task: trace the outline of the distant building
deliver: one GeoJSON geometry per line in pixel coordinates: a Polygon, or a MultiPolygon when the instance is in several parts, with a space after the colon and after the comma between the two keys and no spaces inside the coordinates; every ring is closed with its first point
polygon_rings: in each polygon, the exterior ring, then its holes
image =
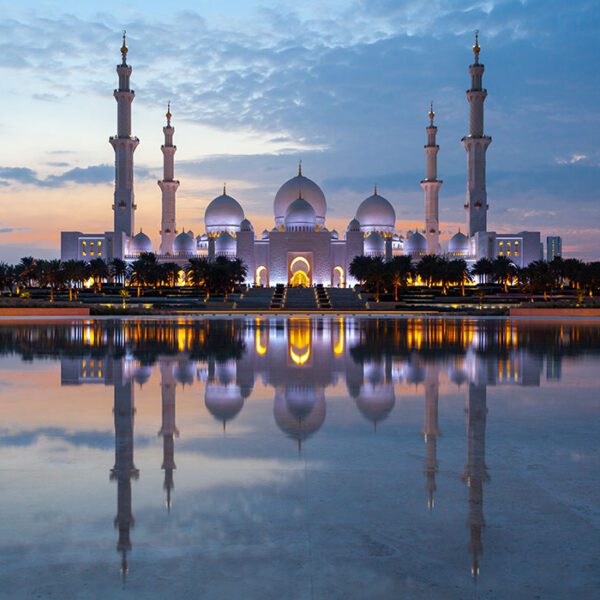
{"type": "Polygon", "coordinates": [[[547,261],[551,262],[554,258],[562,256],[562,238],[559,236],[547,236],[546,241],[546,249],[547,247],[546,255],[547,261]]]}

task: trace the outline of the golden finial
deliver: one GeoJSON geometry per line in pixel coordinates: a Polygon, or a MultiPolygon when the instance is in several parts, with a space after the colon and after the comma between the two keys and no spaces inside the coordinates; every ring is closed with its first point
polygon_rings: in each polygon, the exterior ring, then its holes
{"type": "Polygon", "coordinates": [[[123,30],[123,34],[122,39],[123,40],[121,49],[121,53],[123,58],[123,62],[125,62],[128,51],[128,48],[126,42],[126,30],[123,30]]]}
{"type": "Polygon", "coordinates": [[[374,185],[374,195],[377,196],[378,194],[378,188],[376,182],[374,185]]]}
{"type": "Polygon", "coordinates": [[[479,57],[480,50],[479,41],[479,30],[475,30],[475,43],[472,48],[475,57],[475,61],[477,64],[479,57]]]}
{"type": "Polygon", "coordinates": [[[430,121],[430,125],[433,126],[434,116],[435,118],[435,113],[433,109],[433,101],[431,101],[430,106],[430,110],[428,114],[430,121]]]}
{"type": "Polygon", "coordinates": [[[302,176],[302,160],[299,160],[298,167],[298,176],[302,176]]]}
{"type": "Polygon", "coordinates": [[[223,194],[225,197],[226,193],[226,184],[224,181],[223,188],[223,194]]]}
{"type": "Polygon", "coordinates": [[[170,126],[171,120],[172,115],[170,109],[170,100],[168,103],[168,107],[166,115],[167,123],[168,126],[170,126]]]}

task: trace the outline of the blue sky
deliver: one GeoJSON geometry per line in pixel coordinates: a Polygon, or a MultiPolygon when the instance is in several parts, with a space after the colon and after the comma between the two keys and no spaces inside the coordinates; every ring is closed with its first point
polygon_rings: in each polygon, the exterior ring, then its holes
{"type": "Polygon", "coordinates": [[[98,2],[81,1],[65,9],[65,3],[23,0],[17,5],[0,2],[5,17],[0,24],[0,83],[5,91],[0,119],[0,201],[4,206],[0,220],[0,260],[13,261],[26,254],[50,256],[58,253],[60,229],[109,230],[112,225],[113,150],[106,141],[116,127],[116,107],[112,95],[121,29],[127,28],[136,99],[134,105],[134,132],[142,141],[136,153],[138,223],[156,239],[159,224],[162,127],[166,102],[171,99],[176,127],[179,224],[200,231],[204,208],[225,182],[258,228],[271,223],[273,194],[302,158],[305,174],[319,182],[328,197],[331,226],[342,227],[375,183],[396,208],[400,228],[409,228],[422,220],[423,198],[419,183],[424,174],[424,129],[430,99],[435,103],[439,130],[442,228],[447,237],[463,224],[466,159],[460,140],[469,125],[465,95],[474,29],[481,30],[482,60],[486,66],[486,132],[494,138],[488,153],[489,228],[504,231],[530,229],[563,236],[567,254],[600,259],[600,147],[600,6],[596,1],[434,0],[430,2],[394,0],[303,2],[246,1],[98,2]]]}

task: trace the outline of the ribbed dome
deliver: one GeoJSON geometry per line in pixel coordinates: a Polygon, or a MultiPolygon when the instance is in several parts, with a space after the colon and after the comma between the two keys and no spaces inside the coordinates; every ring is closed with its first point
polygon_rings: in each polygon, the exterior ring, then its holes
{"type": "Polygon", "coordinates": [[[300,174],[284,183],[276,194],[274,202],[274,210],[275,222],[277,226],[281,226],[284,222],[288,207],[300,196],[306,200],[313,208],[315,212],[317,225],[321,226],[324,225],[327,208],[326,200],[324,194],[318,185],[310,179],[305,177],[300,172],[300,174]]]}
{"type": "Polygon", "coordinates": [[[133,237],[131,247],[131,253],[136,254],[148,252],[152,252],[152,244],[150,238],[141,231],[133,237]]]}
{"type": "Polygon", "coordinates": [[[385,253],[385,242],[382,236],[378,233],[373,233],[364,239],[364,254],[367,256],[383,256],[385,253]]]}
{"type": "Polygon", "coordinates": [[[223,233],[215,240],[215,251],[216,255],[221,256],[235,257],[237,250],[237,240],[228,233],[223,233]]]}
{"type": "Polygon", "coordinates": [[[174,253],[179,254],[186,255],[195,253],[195,242],[193,238],[189,236],[186,232],[182,232],[175,238],[174,243],[174,253]]]}
{"type": "Polygon", "coordinates": [[[363,201],[359,206],[356,215],[356,217],[360,223],[362,231],[367,232],[372,231],[393,232],[395,226],[396,216],[394,208],[388,200],[376,192],[363,201]]]}
{"type": "Polygon", "coordinates": [[[286,211],[284,223],[286,230],[294,231],[295,230],[314,230],[316,227],[316,216],[314,208],[308,201],[301,197],[293,201],[288,207],[286,211]]]}
{"type": "Polygon", "coordinates": [[[418,232],[416,232],[409,236],[405,243],[404,248],[404,253],[412,255],[421,255],[426,254],[426,240],[424,236],[418,232]]]}
{"type": "Polygon", "coordinates": [[[450,254],[464,256],[468,255],[469,249],[469,241],[466,235],[464,235],[460,231],[450,238],[448,246],[448,251],[450,254]]]}
{"type": "Polygon", "coordinates": [[[223,231],[239,231],[241,222],[244,220],[244,212],[238,201],[224,192],[222,195],[217,197],[210,202],[205,211],[205,224],[207,233],[217,233],[223,231]]]}
{"type": "Polygon", "coordinates": [[[358,219],[354,218],[349,222],[349,223],[347,227],[347,231],[360,231],[361,224],[360,223],[358,219]]]}

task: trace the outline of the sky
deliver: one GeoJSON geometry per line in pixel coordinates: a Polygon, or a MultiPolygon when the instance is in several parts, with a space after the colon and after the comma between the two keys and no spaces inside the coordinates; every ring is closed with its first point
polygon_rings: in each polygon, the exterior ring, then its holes
{"type": "Polygon", "coordinates": [[[141,140],[135,155],[137,223],[158,245],[161,197],[156,181],[162,178],[161,146],[167,101],[171,101],[175,127],[178,227],[202,232],[204,209],[226,181],[228,193],[238,199],[257,231],[273,225],[272,202],[279,185],[294,175],[301,159],[304,173],[322,186],[328,201],[328,226],[342,231],[362,200],[371,194],[374,183],[395,208],[400,232],[422,226],[425,128],[430,101],[434,101],[439,145],[440,215],[443,240],[465,226],[466,155],[459,139],[468,132],[468,107],[465,96],[474,30],[480,30],[481,62],[486,65],[486,133],[494,139],[487,153],[488,229],[503,232],[538,230],[545,235],[562,235],[564,255],[600,260],[600,4],[595,0],[489,0],[304,0],[300,2],[256,0],[86,1],[20,0],[18,4],[0,0],[0,84],[3,90],[0,114],[0,261],[17,262],[21,256],[57,257],[61,230],[104,232],[112,229],[114,153],[107,140],[116,130],[115,68],[120,59],[121,31],[127,29],[134,98],[133,133],[141,140]]]}

